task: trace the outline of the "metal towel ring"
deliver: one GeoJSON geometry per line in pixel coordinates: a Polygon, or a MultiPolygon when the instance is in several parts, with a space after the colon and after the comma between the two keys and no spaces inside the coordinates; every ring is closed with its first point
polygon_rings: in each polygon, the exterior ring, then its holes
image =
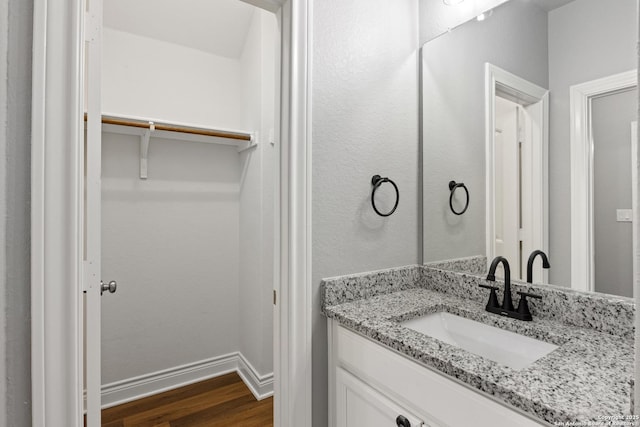
{"type": "Polygon", "coordinates": [[[371,201],[374,211],[379,215],[385,217],[392,215],[395,211],[398,206],[399,202],[399,190],[396,184],[392,180],[387,177],[382,177],[379,175],[374,175],[371,180],[373,187],[371,195],[371,201]],[[381,213],[377,208],[375,202],[375,192],[384,182],[388,182],[393,185],[396,193],[396,199],[394,207],[387,213],[381,213]]]}
{"type": "Polygon", "coordinates": [[[465,213],[469,205],[469,192],[467,188],[464,183],[457,183],[452,180],[449,184],[450,193],[449,204],[451,211],[456,215],[461,215],[465,213]],[[458,212],[454,209],[453,204],[453,199],[455,192],[455,190],[461,186],[465,191],[466,195],[466,202],[465,206],[462,211],[458,212]]]}

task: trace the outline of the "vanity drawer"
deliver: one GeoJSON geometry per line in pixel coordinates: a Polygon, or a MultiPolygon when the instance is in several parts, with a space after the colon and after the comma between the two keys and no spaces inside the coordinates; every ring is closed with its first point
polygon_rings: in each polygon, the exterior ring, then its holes
{"type": "MultiPolygon", "coordinates": [[[[365,383],[424,419],[428,425],[456,427],[461,426],[488,427],[537,427],[550,425],[541,421],[535,421],[530,417],[487,396],[478,391],[474,391],[456,380],[449,378],[411,360],[379,344],[338,325],[338,323],[329,319],[330,341],[330,375],[335,377],[337,368],[345,369],[365,383]]],[[[329,384],[335,384],[335,379],[331,379],[329,384]]]]}

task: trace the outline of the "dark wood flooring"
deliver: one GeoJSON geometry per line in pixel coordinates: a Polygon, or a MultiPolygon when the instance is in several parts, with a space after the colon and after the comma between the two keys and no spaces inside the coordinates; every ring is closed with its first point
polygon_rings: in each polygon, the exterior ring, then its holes
{"type": "Polygon", "coordinates": [[[215,378],[110,408],[102,411],[102,427],[205,427],[224,426],[273,427],[273,397],[257,401],[236,373],[232,373],[215,378]]]}

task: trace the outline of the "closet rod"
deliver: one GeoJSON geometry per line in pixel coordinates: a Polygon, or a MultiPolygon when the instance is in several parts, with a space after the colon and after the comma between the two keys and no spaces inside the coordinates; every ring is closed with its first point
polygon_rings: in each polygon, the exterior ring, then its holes
{"type": "MultiPolygon", "coordinates": [[[[250,134],[244,133],[202,128],[148,121],[110,116],[102,116],[102,123],[104,124],[142,128],[147,129],[151,129],[151,124],[153,122],[154,130],[159,131],[165,131],[199,135],[205,136],[226,138],[244,141],[251,141],[252,137],[250,134]]],[[[85,113],[85,121],[88,119],[85,113]]]]}

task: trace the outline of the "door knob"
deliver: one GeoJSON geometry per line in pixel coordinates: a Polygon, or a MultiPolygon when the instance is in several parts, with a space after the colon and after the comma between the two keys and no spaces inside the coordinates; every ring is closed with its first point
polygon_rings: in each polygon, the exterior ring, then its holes
{"type": "Polygon", "coordinates": [[[115,293],[117,289],[117,282],[115,281],[110,281],[109,283],[105,283],[101,281],[101,296],[106,290],[110,293],[115,293]]]}

